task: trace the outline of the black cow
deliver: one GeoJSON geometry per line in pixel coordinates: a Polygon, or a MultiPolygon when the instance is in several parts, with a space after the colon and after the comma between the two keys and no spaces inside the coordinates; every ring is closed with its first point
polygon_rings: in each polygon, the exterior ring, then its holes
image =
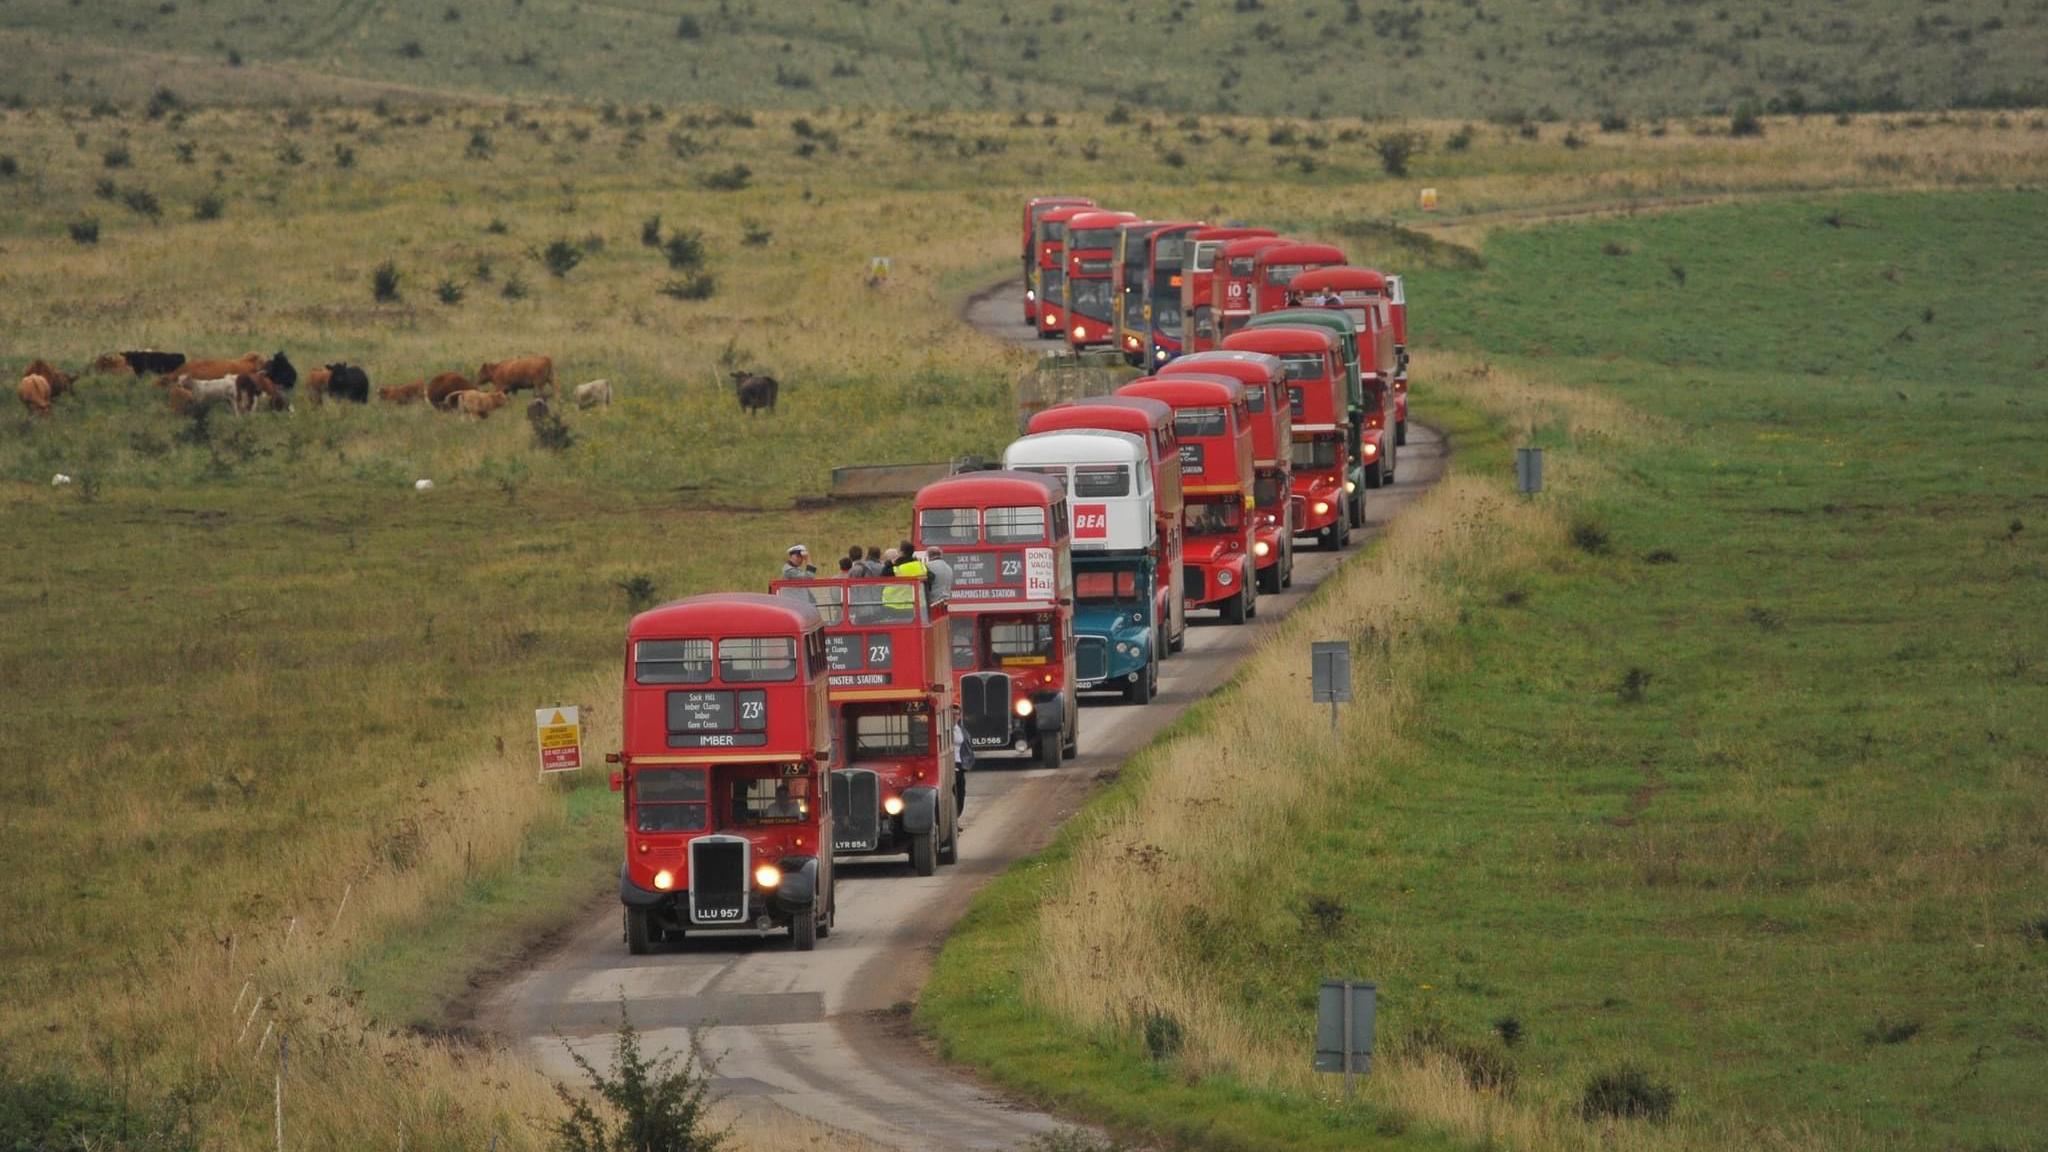
{"type": "Polygon", "coordinates": [[[262,372],[280,389],[288,392],[294,388],[298,380],[298,373],[281,349],[268,362],[262,372]]]}
{"type": "Polygon", "coordinates": [[[120,354],[137,376],[159,376],[175,372],[186,363],[187,357],[180,353],[144,350],[140,351],[125,351],[120,354]]]}
{"type": "Polygon", "coordinates": [[[347,400],[360,404],[367,404],[370,388],[370,379],[362,368],[342,363],[325,365],[331,375],[326,394],[330,399],[347,400]]]}
{"type": "Polygon", "coordinates": [[[744,371],[735,371],[730,375],[736,387],[740,407],[750,416],[758,410],[774,411],[779,390],[779,383],[771,376],[744,371]]]}

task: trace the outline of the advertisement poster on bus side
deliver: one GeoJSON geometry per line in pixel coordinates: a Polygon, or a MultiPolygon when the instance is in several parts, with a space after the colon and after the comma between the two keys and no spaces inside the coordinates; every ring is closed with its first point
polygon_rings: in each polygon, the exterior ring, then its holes
{"type": "Polygon", "coordinates": [[[1031,548],[1026,551],[1026,599],[1052,601],[1055,596],[1055,570],[1053,550],[1048,548],[1031,548]]]}

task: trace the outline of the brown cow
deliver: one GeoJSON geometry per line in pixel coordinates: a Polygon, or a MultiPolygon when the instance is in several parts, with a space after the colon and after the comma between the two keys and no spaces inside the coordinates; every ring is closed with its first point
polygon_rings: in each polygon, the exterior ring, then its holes
{"type": "Polygon", "coordinates": [[[473,415],[480,419],[486,419],[491,412],[503,407],[509,402],[510,394],[506,392],[482,392],[473,390],[454,393],[453,398],[457,407],[464,415],[473,415]]]}
{"type": "Polygon", "coordinates": [[[775,408],[780,384],[771,376],[740,370],[731,373],[741,408],[750,416],[756,411],[764,409],[772,413],[775,408]]]}
{"type": "Polygon", "coordinates": [[[397,405],[405,405],[425,399],[428,383],[422,379],[404,385],[380,387],[377,391],[380,400],[397,405]]]}
{"type": "Polygon", "coordinates": [[[332,374],[329,369],[322,367],[311,371],[308,375],[308,390],[314,405],[319,406],[323,404],[327,390],[331,382],[332,374]]]}
{"type": "Polygon", "coordinates": [[[478,388],[492,384],[498,391],[508,393],[530,389],[544,396],[552,394],[554,386],[554,372],[552,358],[545,356],[528,356],[495,363],[486,363],[481,366],[476,381],[478,388]]]}
{"type": "Polygon", "coordinates": [[[251,352],[235,359],[188,361],[167,376],[174,383],[182,379],[207,379],[256,373],[262,371],[266,364],[266,359],[261,353],[251,352]]]}
{"type": "Polygon", "coordinates": [[[256,410],[260,402],[266,402],[269,410],[278,412],[287,411],[290,405],[283,390],[265,373],[251,374],[241,374],[236,377],[236,389],[235,408],[240,413],[248,413],[256,410]]]}
{"type": "Polygon", "coordinates": [[[167,403],[174,413],[181,415],[190,414],[198,405],[198,400],[191,389],[182,384],[172,384],[166,390],[167,403]]]}
{"type": "Polygon", "coordinates": [[[24,370],[24,376],[42,376],[48,384],[52,400],[71,391],[74,377],[57,369],[47,361],[39,358],[28,365],[24,370]]]}
{"type": "Polygon", "coordinates": [[[23,377],[18,386],[17,394],[20,401],[28,412],[34,416],[48,417],[51,413],[51,390],[49,380],[38,374],[30,374],[23,377]]]}
{"type": "Polygon", "coordinates": [[[96,374],[105,375],[135,375],[135,369],[125,356],[117,353],[108,353],[98,357],[92,362],[91,371],[96,374]]]}
{"type": "Polygon", "coordinates": [[[427,382],[426,395],[430,404],[437,409],[452,410],[453,404],[449,398],[458,392],[471,390],[471,382],[459,372],[443,372],[433,377],[427,382]]]}

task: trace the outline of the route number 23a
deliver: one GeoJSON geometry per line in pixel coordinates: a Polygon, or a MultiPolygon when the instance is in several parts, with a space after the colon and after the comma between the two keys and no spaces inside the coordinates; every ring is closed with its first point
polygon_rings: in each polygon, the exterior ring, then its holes
{"type": "Polygon", "coordinates": [[[743,720],[756,721],[763,718],[765,705],[763,701],[752,700],[741,702],[741,715],[743,720]]]}
{"type": "Polygon", "coordinates": [[[1012,557],[1005,557],[1000,560],[1000,577],[1006,580],[1020,576],[1022,571],[1022,562],[1020,558],[1012,557]]]}

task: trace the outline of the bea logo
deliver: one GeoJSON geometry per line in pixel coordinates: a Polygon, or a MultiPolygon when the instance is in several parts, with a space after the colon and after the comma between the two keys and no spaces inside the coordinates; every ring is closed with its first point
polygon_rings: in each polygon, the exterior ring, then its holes
{"type": "Polygon", "coordinates": [[[1074,527],[1074,534],[1077,538],[1088,539],[1104,539],[1107,535],[1107,514],[1105,505],[1077,505],[1075,510],[1074,527]]]}

